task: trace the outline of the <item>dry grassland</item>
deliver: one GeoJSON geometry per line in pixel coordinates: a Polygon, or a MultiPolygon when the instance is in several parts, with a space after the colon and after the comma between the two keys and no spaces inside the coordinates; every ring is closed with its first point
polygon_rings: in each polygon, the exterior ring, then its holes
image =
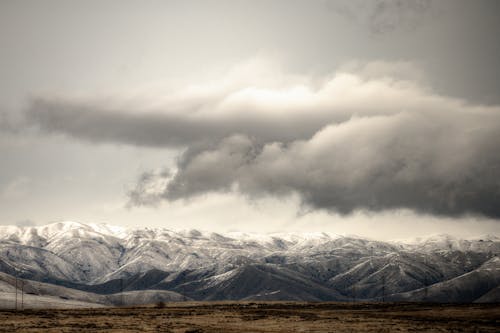
{"type": "Polygon", "coordinates": [[[371,304],[363,303],[308,303],[274,302],[259,303],[247,302],[191,302],[189,303],[172,303],[162,307],[152,306],[148,307],[48,310],[0,311],[0,332],[184,332],[334,332],[500,332],[500,304],[479,304],[457,305],[394,303],[371,304]]]}

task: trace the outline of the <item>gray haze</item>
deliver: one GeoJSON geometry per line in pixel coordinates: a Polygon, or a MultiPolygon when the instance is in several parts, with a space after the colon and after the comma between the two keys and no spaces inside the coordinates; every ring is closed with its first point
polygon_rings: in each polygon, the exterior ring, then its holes
{"type": "Polygon", "coordinates": [[[363,220],[387,219],[388,225],[400,223],[398,212],[411,212],[410,224],[417,222],[416,233],[446,231],[452,218],[465,231],[474,222],[475,233],[497,232],[500,215],[500,85],[499,2],[491,1],[380,0],[374,1],[122,1],[69,3],[64,1],[4,1],[0,3],[0,89],[0,152],[5,159],[0,168],[0,224],[42,223],[62,219],[91,220],[132,225],[139,222],[154,225],[228,229],[251,225],[255,228],[289,227],[335,229],[345,218],[353,226],[341,230],[370,235],[363,220]]]}

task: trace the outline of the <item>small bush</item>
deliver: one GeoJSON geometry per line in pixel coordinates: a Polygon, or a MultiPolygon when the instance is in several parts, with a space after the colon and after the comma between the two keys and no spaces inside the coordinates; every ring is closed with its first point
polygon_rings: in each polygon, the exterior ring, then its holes
{"type": "Polygon", "coordinates": [[[156,308],[164,308],[166,307],[166,303],[162,301],[156,303],[156,308]]]}

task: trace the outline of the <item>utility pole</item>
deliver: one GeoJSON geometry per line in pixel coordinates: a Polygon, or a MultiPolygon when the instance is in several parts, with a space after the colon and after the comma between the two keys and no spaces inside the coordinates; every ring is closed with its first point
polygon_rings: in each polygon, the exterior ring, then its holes
{"type": "Polygon", "coordinates": [[[385,275],[382,275],[382,302],[385,302],[385,286],[386,280],[385,275]]]}
{"type": "Polygon", "coordinates": [[[120,305],[123,306],[124,304],[123,286],[123,278],[120,278],[120,305]]]}
{"type": "Polygon", "coordinates": [[[19,309],[17,307],[17,291],[18,283],[17,272],[17,268],[14,268],[15,276],[15,310],[19,309]]]}
{"type": "Polygon", "coordinates": [[[21,280],[21,310],[24,310],[24,280],[21,280]]]}
{"type": "Polygon", "coordinates": [[[427,284],[428,286],[427,275],[427,269],[428,271],[427,264],[427,257],[425,253],[424,254],[424,299],[422,300],[427,301],[428,295],[428,291],[427,284]]]}

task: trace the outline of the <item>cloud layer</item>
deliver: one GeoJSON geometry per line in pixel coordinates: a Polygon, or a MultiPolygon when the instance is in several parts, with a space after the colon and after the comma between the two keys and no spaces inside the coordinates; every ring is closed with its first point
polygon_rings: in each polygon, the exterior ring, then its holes
{"type": "Polygon", "coordinates": [[[409,78],[404,78],[405,73],[415,73],[408,64],[390,64],[378,62],[364,66],[349,66],[328,77],[319,79],[287,75],[269,69],[257,71],[266,75],[249,75],[252,71],[231,75],[217,83],[192,87],[177,92],[140,99],[111,98],[101,99],[37,98],[26,112],[26,121],[44,131],[64,134],[89,141],[125,143],[139,145],[174,147],[185,149],[174,169],[145,173],[130,194],[131,205],[155,204],[163,200],[178,200],[215,192],[238,191],[250,197],[299,195],[304,204],[310,207],[346,213],[359,209],[376,211],[399,208],[440,215],[478,214],[496,218],[500,218],[500,107],[471,105],[461,100],[436,95],[409,78]]]}
{"type": "Polygon", "coordinates": [[[48,132],[60,133],[94,142],[114,142],[150,146],[181,147],[220,140],[235,134],[244,134],[262,142],[279,141],[287,142],[299,139],[307,139],[327,124],[348,121],[353,115],[367,116],[399,113],[401,105],[393,103],[395,99],[406,100],[405,107],[413,111],[427,103],[434,103],[435,97],[421,94],[409,80],[393,79],[399,74],[416,76],[410,65],[406,63],[389,64],[382,62],[375,62],[363,66],[354,62],[330,77],[314,79],[286,74],[275,70],[272,64],[257,61],[237,68],[226,78],[203,85],[192,86],[181,90],[165,93],[161,91],[134,98],[121,95],[102,98],[37,97],[33,99],[26,113],[28,122],[48,132]],[[392,76],[384,76],[389,72],[392,76]]]}
{"type": "Polygon", "coordinates": [[[352,20],[365,27],[373,34],[383,34],[392,32],[398,29],[402,29],[406,30],[413,29],[420,25],[427,14],[432,11],[432,6],[437,5],[430,0],[376,0],[370,1],[354,0],[343,2],[336,2],[328,3],[329,8],[346,18],[352,20]]]}

